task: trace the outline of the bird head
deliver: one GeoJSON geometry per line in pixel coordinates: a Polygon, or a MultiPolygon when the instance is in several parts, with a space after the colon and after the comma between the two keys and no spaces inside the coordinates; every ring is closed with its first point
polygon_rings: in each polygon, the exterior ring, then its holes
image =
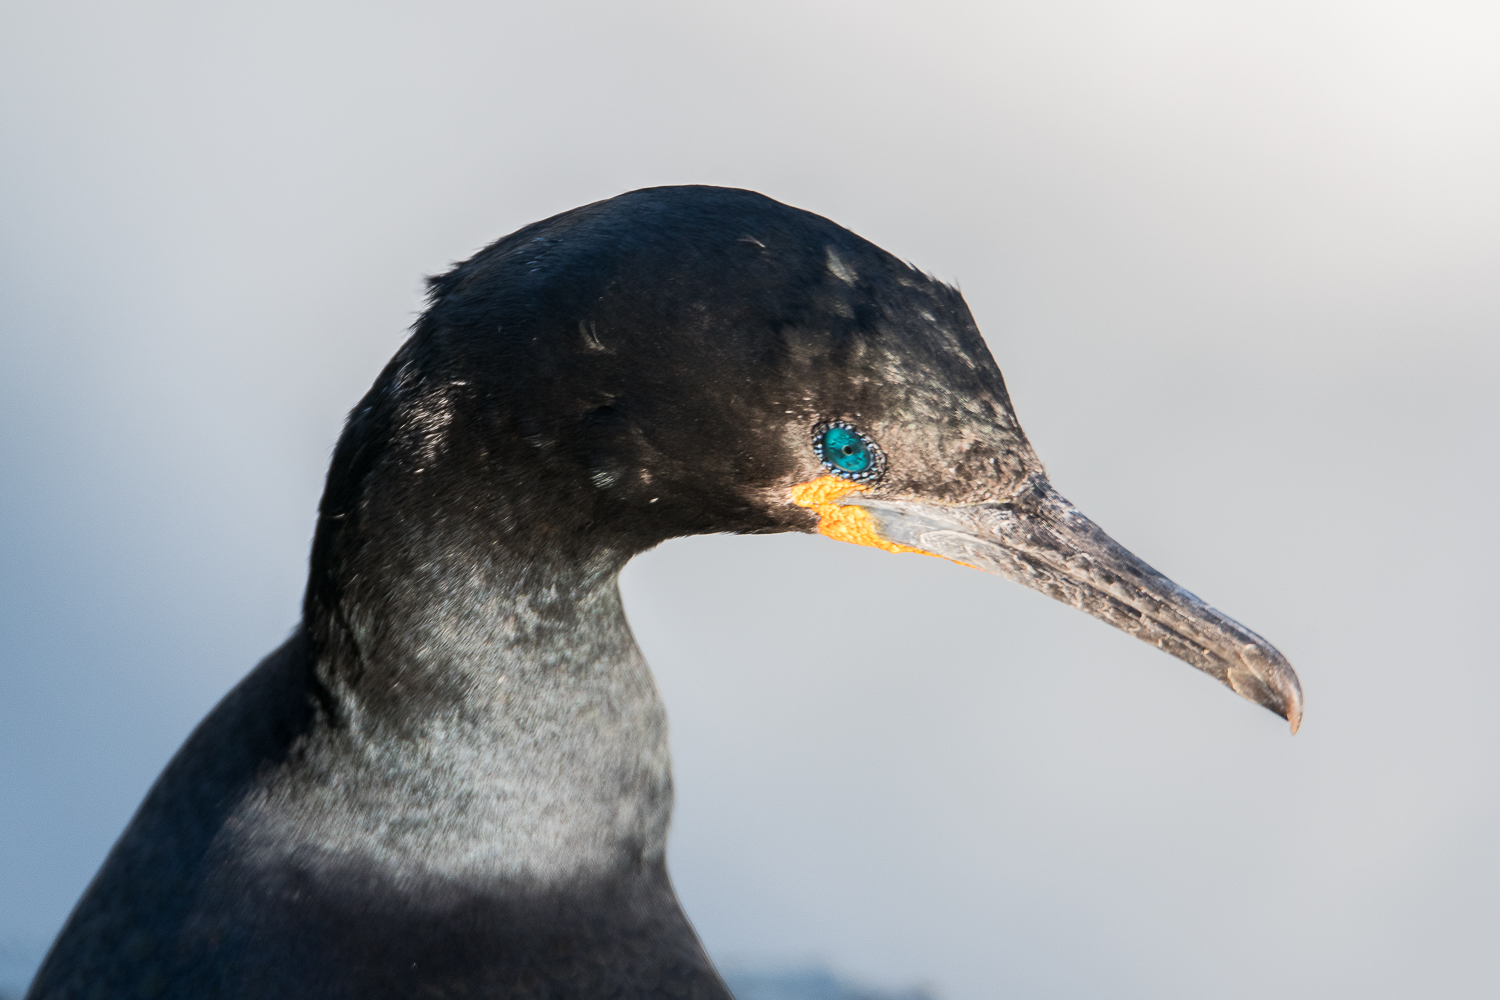
{"type": "Polygon", "coordinates": [[[1001,374],[960,294],[828,220],[746,191],[704,187],[646,189],[568,212],[508,236],[432,282],[432,303],[409,341],[353,416],[331,473],[324,518],[354,514],[371,478],[429,515],[476,523],[495,544],[564,551],[603,547],[630,555],[668,538],[696,533],[806,531],[895,553],[922,553],[1002,576],[1066,602],[1193,665],[1298,726],[1302,712],[1299,682],[1285,658],[1265,640],[1176,585],[1111,539],[1054,490],[1017,419],[1001,374]]]}

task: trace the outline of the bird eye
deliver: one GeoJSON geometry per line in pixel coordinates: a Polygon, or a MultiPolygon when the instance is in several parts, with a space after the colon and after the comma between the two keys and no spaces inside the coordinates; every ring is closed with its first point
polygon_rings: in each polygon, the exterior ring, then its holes
{"type": "Polygon", "coordinates": [[[813,431],[813,448],[824,466],[835,475],[858,482],[870,482],[879,479],[885,468],[885,456],[873,440],[846,421],[838,420],[818,424],[813,431]]]}

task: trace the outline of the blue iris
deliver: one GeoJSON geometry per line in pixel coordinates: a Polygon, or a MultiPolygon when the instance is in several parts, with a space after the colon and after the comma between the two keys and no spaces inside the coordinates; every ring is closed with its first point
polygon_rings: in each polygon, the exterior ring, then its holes
{"type": "Polygon", "coordinates": [[[812,445],[818,457],[829,471],[840,477],[861,483],[871,483],[880,479],[885,471],[886,458],[876,443],[852,424],[842,419],[820,423],[813,428],[812,445]]]}
{"type": "Polygon", "coordinates": [[[850,473],[860,473],[865,471],[871,466],[873,459],[869,448],[862,435],[852,428],[841,425],[829,426],[821,438],[823,460],[841,470],[850,473]]]}

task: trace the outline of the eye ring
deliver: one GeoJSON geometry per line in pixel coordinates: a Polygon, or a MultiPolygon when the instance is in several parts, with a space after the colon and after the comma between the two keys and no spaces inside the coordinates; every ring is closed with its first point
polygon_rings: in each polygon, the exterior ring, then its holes
{"type": "Polygon", "coordinates": [[[812,429],[812,446],[820,461],[831,474],[857,483],[873,483],[882,477],[886,467],[886,456],[875,442],[853,424],[843,419],[818,422],[812,429]]]}

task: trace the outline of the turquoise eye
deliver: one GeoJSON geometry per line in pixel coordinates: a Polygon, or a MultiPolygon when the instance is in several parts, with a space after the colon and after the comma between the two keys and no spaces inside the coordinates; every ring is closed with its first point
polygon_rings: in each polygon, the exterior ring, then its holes
{"type": "Polygon", "coordinates": [[[852,424],[841,420],[822,423],[813,429],[813,448],[825,467],[840,477],[860,482],[872,481],[879,478],[884,471],[885,457],[875,443],[852,424]]]}
{"type": "Polygon", "coordinates": [[[870,451],[858,433],[846,427],[836,426],[828,429],[824,434],[822,439],[824,460],[845,472],[856,473],[865,471],[871,463],[870,451]]]}

